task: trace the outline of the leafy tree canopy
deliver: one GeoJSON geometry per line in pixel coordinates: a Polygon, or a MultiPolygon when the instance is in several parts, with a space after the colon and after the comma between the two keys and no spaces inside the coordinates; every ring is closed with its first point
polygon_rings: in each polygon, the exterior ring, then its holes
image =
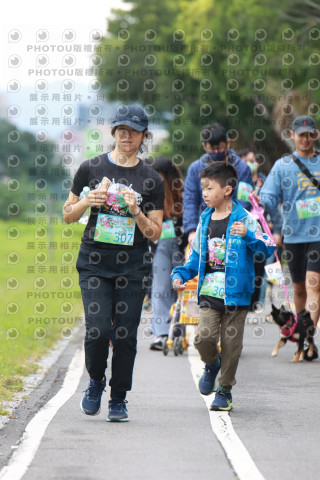
{"type": "Polygon", "coordinates": [[[43,204],[39,210],[54,212],[61,214],[63,184],[66,175],[64,170],[59,163],[55,153],[55,144],[49,141],[39,142],[32,133],[20,130],[14,125],[5,120],[0,120],[0,195],[1,201],[0,218],[26,220],[33,218],[37,213],[37,205],[43,204]]]}
{"type": "Polygon", "coordinates": [[[163,124],[169,130],[170,136],[155,153],[180,156],[184,161],[184,168],[201,154],[200,130],[205,124],[217,121],[226,126],[235,148],[254,146],[261,156],[262,163],[266,162],[265,168],[269,168],[272,162],[290,148],[286,131],[297,114],[309,114],[320,120],[319,94],[320,84],[318,78],[320,59],[316,46],[320,36],[320,28],[315,20],[315,12],[320,12],[311,0],[294,4],[288,0],[270,0],[267,5],[258,0],[231,0],[225,3],[214,0],[177,1],[165,0],[160,4],[138,0],[132,2],[125,1],[132,6],[130,10],[113,10],[114,17],[108,22],[108,33],[101,43],[100,49],[103,62],[97,73],[109,100],[125,103],[140,102],[150,115],[151,129],[163,124]]]}

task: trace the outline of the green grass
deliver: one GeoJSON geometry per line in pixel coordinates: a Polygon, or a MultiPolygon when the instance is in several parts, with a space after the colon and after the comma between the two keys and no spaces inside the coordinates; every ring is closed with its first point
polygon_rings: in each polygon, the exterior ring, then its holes
{"type": "Polygon", "coordinates": [[[57,340],[71,336],[75,325],[81,323],[82,304],[78,282],[78,276],[75,266],[84,226],[79,224],[66,225],[56,218],[57,224],[52,226],[38,223],[31,225],[25,223],[0,221],[0,238],[2,265],[0,272],[1,317],[0,328],[0,415],[8,413],[2,401],[14,399],[15,393],[23,389],[23,377],[37,371],[37,361],[54,346],[57,340]]]}

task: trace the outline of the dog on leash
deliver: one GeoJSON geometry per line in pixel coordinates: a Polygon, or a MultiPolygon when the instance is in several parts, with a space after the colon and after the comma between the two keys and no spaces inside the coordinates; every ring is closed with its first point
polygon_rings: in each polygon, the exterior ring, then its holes
{"type": "Polygon", "coordinates": [[[271,317],[281,330],[279,341],[274,348],[272,355],[273,357],[277,356],[279,349],[286,344],[287,340],[297,343],[298,350],[291,362],[296,362],[301,361],[305,358],[307,360],[311,360],[315,358],[316,351],[313,338],[314,328],[314,324],[309,312],[305,310],[300,311],[296,316],[290,311],[286,310],[283,306],[279,309],[272,305],[271,317]],[[310,344],[305,357],[304,344],[305,339],[310,344]]]}

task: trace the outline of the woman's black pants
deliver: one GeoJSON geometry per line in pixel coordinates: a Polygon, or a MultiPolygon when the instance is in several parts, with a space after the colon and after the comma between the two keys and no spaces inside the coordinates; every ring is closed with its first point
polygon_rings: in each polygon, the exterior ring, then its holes
{"type": "Polygon", "coordinates": [[[137,340],[137,331],[140,321],[142,306],[151,266],[150,254],[146,248],[129,247],[125,250],[94,250],[81,246],[76,266],[79,273],[79,280],[84,308],[86,329],[85,340],[85,362],[87,371],[93,380],[100,380],[104,377],[107,364],[110,342],[112,343],[112,372],[109,384],[111,388],[111,398],[125,398],[127,390],[131,390],[133,369],[136,354],[137,340]]]}

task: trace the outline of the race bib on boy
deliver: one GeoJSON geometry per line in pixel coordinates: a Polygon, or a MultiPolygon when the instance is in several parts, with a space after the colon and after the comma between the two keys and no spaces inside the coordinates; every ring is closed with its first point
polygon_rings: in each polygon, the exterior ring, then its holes
{"type": "Polygon", "coordinates": [[[133,218],[99,213],[97,219],[97,221],[94,236],[95,241],[120,245],[126,245],[131,246],[133,245],[134,237],[135,226],[136,222],[133,218]]]}
{"type": "Polygon", "coordinates": [[[210,296],[221,299],[224,299],[225,291],[225,272],[217,272],[206,274],[200,291],[200,295],[205,295],[210,296]]]}
{"type": "Polygon", "coordinates": [[[160,237],[160,239],[176,238],[175,230],[173,220],[169,219],[169,220],[164,221],[162,225],[162,229],[160,237]]]}
{"type": "Polygon", "coordinates": [[[307,199],[301,199],[296,201],[296,206],[299,220],[300,219],[315,217],[320,216],[320,196],[318,197],[314,197],[307,199]]]}

